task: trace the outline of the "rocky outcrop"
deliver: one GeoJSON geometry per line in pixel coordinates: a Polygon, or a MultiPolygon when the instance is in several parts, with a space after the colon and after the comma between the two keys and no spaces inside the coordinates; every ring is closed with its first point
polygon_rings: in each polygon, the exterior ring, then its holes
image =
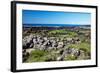
{"type": "MultiPolygon", "coordinates": [[[[73,56],[78,59],[81,60],[81,59],[85,59],[86,57],[85,51],[75,48],[70,48],[66,46],[69,44],[71,44],[76,43],[74,44],[80,43],[80,39],[78,38],[68,38],[63,40],[65,41],[62,40],[61,42],[61,40],[54,37],[45,37],[37,35],[33,35],[31,34],[28,36],[24,37],[22,41],[23,43],[23,54],[24,60],[22,61],[25,61],[29,56],[31,51],[38,49],[39,50],[44,50],[48,51],[53,50],[57,50],[56,53],[60,55],[58,56],[54,59],[50,58],[49,60],[47,58],[47,61],[51,60],[63,61],[65,58],[66,56],[66,59],[69,55],[73,57],[73,56]]],[[[88,56],[87,57],[88,59],[88,56]]]]}
{"type": "Polygon", "coordinates": [[[60,48],[64,48],[65,45],[73,43],[73,42],[76,43],[80,41],[79,38],[67,38],[67,39],[63,41],[59,41],[61,40],[54,38],[56,37],[43,37],[38,35],[34,35],[30,34],[29,36],[24,37],[22,41],[23,45],[23,49],[34,48],[36,48],[41,50],[45,50],[48,49],[46,50],[53,48],[59,49],[60,48]]]}

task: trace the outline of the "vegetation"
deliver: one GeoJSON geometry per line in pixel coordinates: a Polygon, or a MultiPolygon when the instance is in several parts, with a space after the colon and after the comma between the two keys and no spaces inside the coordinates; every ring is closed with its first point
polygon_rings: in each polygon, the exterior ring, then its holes
{"type": "Polygon", "coordinates": [[[27,61],[25,62],[37,62],[37,61],[41,62],[46,60],[46,55],[50,54],[46,51],[40,50],[36,50],[31,52],[29,57],[27,61]]]}
{"type": "Polygon", "coordinates": [[[74,37],[79,35],[76,33],[77,32],[67,30],[65,29],[62,30],[62,29],[58,30],[53,30],[48,32],[48,35],[51,36],[55,36],[64,37],[62,36],[67,37],[74,37]]]}
{"type": "Polygon", "coordinates": [[[42,50],[39,49],[41,48],[37,48],[37,49],[33,47],[31,48],[36,49],[30,52],[28,57],[24,57],[22,58],[27,58],[27,61],[26,59],[25,63],[40,62],[56,61],[63,61],[76,60],[80,60],[78,59],[83,60],[92,58],[91,57],[91,45],[90,41],[91,43],[90,38],[91,40],[90,35],[90,29],[85,30],[80,28],[79,30],[78,28],[77,32],[75,28],[75,30],[72,28],[68,29],[70,28],[67,29],[67,28],[56,29],[58,28],[50,30],[49,29],[43,30],[34,30],[34,29],[33,27],[33,31],[31,27],[31,31],[30,32],[26,32],[26,34],[23,30],[23,36],[24,34],[23,38],[28,35],[28,37],[30,33],[31,34],[36,36],[37,35],[44,37],[44,36],[48,38],[53,37],[55,38],[52,40],[57,41],[58,38],[60,40],[56,43],[63,42],[63,44],[64,42],[63,47],[58,48],[59,46],[59,44],[56,48],[54,47],[49,50],[47,45],[46,48],[42,50]],[[84,52],[77,55],[74,54],[77,54],[77,49],[79,53],[80,51],[84,52]],[[73,47],[75,52],[73,53],[74,52],[70,50],[72,49],[73,47]],[[78,39],[75,39],[76,38],[78,39]],[[69,52],[70,51],[72,52],[69,52]]]}
{"type": "Polygon", "coordinates": [[[64,60],[67,61],[72,60],[76,60],[77,59],[76,56],[72,55],[69,55],[65,57],[64,60]]]}
{"type": "Polygon", "coordinates": [[[83,50],[88,53],[90,53],[91,49],[89,48],[91,48],[89,43],[81,43],[79,44],[73,44],[69,45],[69,48],[76,48],[82,50],[83,50]]]}

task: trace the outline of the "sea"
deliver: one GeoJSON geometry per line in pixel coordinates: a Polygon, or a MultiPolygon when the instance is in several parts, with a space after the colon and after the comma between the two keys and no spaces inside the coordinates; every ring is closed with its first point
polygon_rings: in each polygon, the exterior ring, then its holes
{"type": "Polygon", "coordinates": [[[23,24],[23,27],[90,27],[90,24],[23,24]]]}

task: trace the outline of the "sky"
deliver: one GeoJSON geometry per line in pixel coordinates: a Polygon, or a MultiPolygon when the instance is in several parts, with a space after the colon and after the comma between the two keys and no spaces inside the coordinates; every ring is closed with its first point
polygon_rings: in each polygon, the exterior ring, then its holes
{"type": "Polygon", "coordinates": [[[31,10],[23,10],[22,13],[22,23],[25,24],[71,24],[84,25],[88,25],[86,24],[90,25],[91,23],[91,14],[90,13],[86,13],[72,12],[67,12],[53,11],[45,11],[31,10]]]}

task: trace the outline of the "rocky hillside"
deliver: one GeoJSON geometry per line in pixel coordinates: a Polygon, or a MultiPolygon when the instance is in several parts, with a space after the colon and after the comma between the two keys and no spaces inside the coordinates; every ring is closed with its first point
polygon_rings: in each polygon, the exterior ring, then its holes
{"type": "MultiPolygon", "coordinates": [[[[45,31],[46,32],[45,36],[41,34],[44,34],[44,31],[39,32],[33,32],[33,29],[32,32],[25,36],[24,36],[22,41],[23,45],[23,62],[37,62],[52,61],[61,61],[76,60],[84,60],[89,59],[91,58],[90,49],[89,36],[85,36],[84,32],[83,35],[81,32],[81,35],[78,34],[80,34],[78,30],[77,32],[75,31],[74,31],[70,30],[72,31],[58,30],[51,30],[50,32],[50,29],[48,33],[48,31],[45,31]],[[88,42],[84,39],[87,38],[88,40],[88,42]],[[80,38],[80,36],[82,36],[84,37],[82,37],[80,38]],[[63,35],[62,33],[63,31],[63,35]]],[[[39,31],[41,30],[36,30],[39,31]]]]}

